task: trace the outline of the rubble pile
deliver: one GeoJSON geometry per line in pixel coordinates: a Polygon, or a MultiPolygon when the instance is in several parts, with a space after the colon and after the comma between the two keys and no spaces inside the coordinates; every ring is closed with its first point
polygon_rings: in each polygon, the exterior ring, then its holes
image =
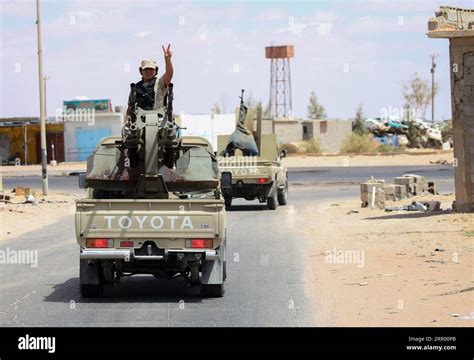
{"type": "MultiPolygon", "coordinates": [[[[386,184],[384,180],[372,178],[366,182],[360,183],[361,195],[361,207],[367,207],[385,209],[385,200],[396,201],[427,193],[434,195],[438,195],[435,182],[429,181],[423,176],[412,174],[405,174],[394,179],[394,184],[386,184]]],[[[413,210],[434,211],[439,210],[439,206],[435,206],[431,204],[421,206],[417,202],[413,202],[406,210],[413,210]]]]}

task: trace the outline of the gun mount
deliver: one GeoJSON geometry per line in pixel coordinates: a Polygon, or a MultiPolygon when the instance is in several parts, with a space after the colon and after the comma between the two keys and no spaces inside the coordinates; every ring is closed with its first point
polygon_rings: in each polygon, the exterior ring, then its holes
{"type": "Polygon", "coordinates": [[[167,199],[173,191],[179,196],[184,196],[191,192],[208,192],[218,189],[219,179],[217,161],[213,154],[212,146],[207,140],[197,137],[179,137],[179,126],[175,123],[172,112],[173,106],[173,84],[168,84],[168,91],[164,100],[164,106],[156,110],[144,110],[136,106],[135,100],[136,96],[134,83],[131,88],[132,115],[123,127],[121,137],[113,136],[104,138],[100,141],[92,155],[88,156],[85,180],[85,186],[93,189],[97,198],[156,198],[167,199]]]}

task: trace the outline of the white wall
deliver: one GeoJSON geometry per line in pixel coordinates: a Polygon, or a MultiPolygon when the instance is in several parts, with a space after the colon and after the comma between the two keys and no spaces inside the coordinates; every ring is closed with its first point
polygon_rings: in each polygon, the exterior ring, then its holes
{"type": "Polygon", "coordinates": [[[86,121],[64,121],[64,144],[66,161],[73,161],[76,160],[69,155],[77,149],[76,139],[76,129],[81,128],[85,129],[102,128],[110,129],[112,135],[121,135],[121,131],[124,117],[122,113],[95,113],[94,121],[84,122],[86,121]]]}
{"type": "Polygon", "coordinates": [[[211,144],[216,151],[217,147],[217,135],[230,135],[235,129],[236,122],[235,118],[235,114],[204,114],[200,115],[184,114],[180,114],[181,126],[187,128],[182,130],[182,135],[193,136],[200,136],[206,138],[211,144]]]}

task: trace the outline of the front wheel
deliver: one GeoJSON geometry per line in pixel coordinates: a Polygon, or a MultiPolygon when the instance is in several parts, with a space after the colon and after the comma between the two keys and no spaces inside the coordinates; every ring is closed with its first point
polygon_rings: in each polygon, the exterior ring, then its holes
{"type": "Polygon", "coordinates": [[[81,296],[85,298],[88,297],[101,297],[103,293],[103,285],[95,285],[85,284],[81,284],[80,290],[81,292],[81,296]]]}
{"type": "Polygon", "coordinates": [[[226,196],[224,197],[225,203],[225,208],[228,209],[231,207],[232,201],[232,197],[230,196],[226,196]]]}
{"type": "Polygon", "coordinates": [[[223,283],[221,284],[202,284],[201,287],[201,296],[206,297],[222,297],[224,294],[224,285],[223,283]]]}
{"type": "Polygon", "coordinates": [[[267,205],[268,209],[273,210],[275,210],[277,207],[277,191],[276,182],[274,181],[268,197],[267,198],[267,205]]]}
{"type": "Polygon", "coordinates": [[[287,205],[288,201],[288,180],[286,180],[285,185],[285,186],[282,192],[278,194],[278,201],[279,205],[287,205]]]}
{"type": "Polygon", "coordinates": [[[227,277],[226,264],[226,260],[224,260],[223,263],[223,280],[225,281],[227,277]]]}

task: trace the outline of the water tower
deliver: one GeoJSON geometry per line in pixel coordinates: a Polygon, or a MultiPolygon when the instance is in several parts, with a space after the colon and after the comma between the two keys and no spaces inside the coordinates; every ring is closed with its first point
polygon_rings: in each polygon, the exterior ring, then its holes
{"type": "Polygon", "coordinates": [[[293,45],[284,45],[282,46],[270,46],[265,48],[266,52],[266,58],[271,59],[270,102],[271,117],[293,117],[292,108],[291,83],[290,66],[290,60],[294,55],[294,50],[293,45]]]}

